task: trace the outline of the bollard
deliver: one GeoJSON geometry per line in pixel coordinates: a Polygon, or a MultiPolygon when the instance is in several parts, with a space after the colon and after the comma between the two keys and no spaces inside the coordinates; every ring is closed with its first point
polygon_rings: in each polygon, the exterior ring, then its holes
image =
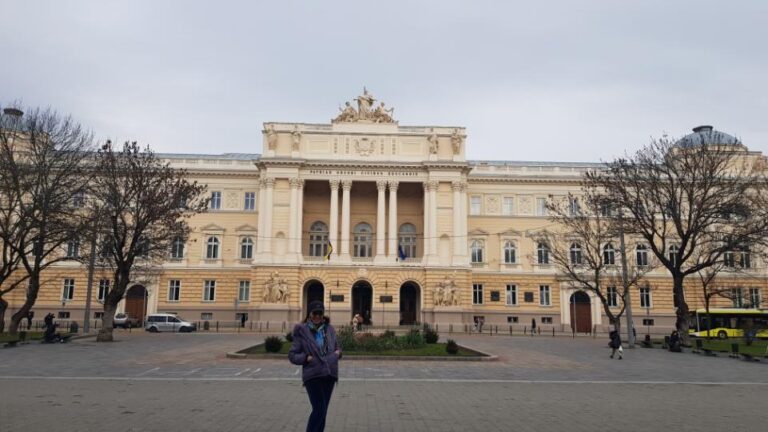
{"type": "Polygon", "coordinates": [[[285,332],[286,330],[286,322],[283,322],[282,325],[282,331],[285,332]]]}
{"type": "Polygon", "coordinates": [[[552,330],[552,337],[555,337],[555,329],[553,325],[552,330]]]}
{"type": "Polygon", "coordinates": [[[250,321],[249,326],[249,328],[252,332],[253,328],[253,321],[250,321]]]}
{"type": "Polygon", "coordinates": [[[217,319],[216,324],[216,332],[219,332],[219,322],[217,319]]]}
{"type": "Polygon", "coordinates": [[[513,334],[512,326],[510,323],[509,328],[509,333],[511,337],[513,334]]]}
{"type": "Polygon", "coordinates": [[[695,341],[696,350],[695,351],[696,353],[700,353],[701,352],[703,347],[703,343],[702,339],[698,338],[696,338],[695,341]]]}
{"type": "Polygon", "coordinates": [[[449,324],[449,334],[453,333],[452,332],[453,325],[451,324],[449,324]]]}
{"type": "Polygon", "coordinates": [[[739,358],[739,344],[737,343],[732,343],[731,346],[731,357],[739,358]]]}
{"type": "Polygon", "coordinates": [[[527,326],[524,326],[524,330],[523,333],[524,335],[527,334],[527,326]]]}
{"type": "Polygon", "coordinates": [[[269,321],[267,321],[266,324],[266,330],[269,331],[269,321]]]}

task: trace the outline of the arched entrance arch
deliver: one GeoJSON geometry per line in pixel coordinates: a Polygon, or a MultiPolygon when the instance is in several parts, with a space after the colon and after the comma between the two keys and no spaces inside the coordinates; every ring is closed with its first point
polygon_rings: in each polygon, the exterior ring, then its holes
{"type": "Polygon", "coordinates": [[[591,332],[592,326],[591,301],[589,295],[583,291],[576,291],[570,296],[569,305],[570,303],[571,325],[575,332],[580,333],[587,333],[591,332]]]}
{"type": "Polygon", "coordinates": [[[307,309],[310,302],[315,301],[319,301],[325,303],[324,290],[324,285],[319,281],[315,279],[307,281],[304,285],[302,294],[303,306],[303,310],[302,319],[307,315],[309,311],[307,309]]]}
{"type": "Polygon", "coordinates": [[[148,294],[147,290],[144,286],[136,284],[127,290],[125,298],[125,312],[131,316],[137,317],[141,325],[143,326],[145,315],[146,317],[148,294]]]}
{"type": "Polygon", "coordinates": [[[414,282],[409,281],[402,284],[400,288],[400,318],[399,325],[415,325],[419,320],[421,307],[420,294],[420,287],[414,282]]]}
{"type": "Polygon", "coordinates": [[[371,319],[373,300],[373,294],[372,287],[369,282],[361,280],[354,283],[351,295],[352,303],[351,318],[358,312],[363,318],[363,325],[371,325],[371,319]]]}

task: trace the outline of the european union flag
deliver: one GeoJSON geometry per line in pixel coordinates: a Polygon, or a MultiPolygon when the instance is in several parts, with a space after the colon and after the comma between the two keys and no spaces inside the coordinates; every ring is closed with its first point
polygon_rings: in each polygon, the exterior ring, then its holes
{"type": "Polygon", "coordinates": [[[398,248],[398,256],[401,261],[406,259],[407,257],[407,256],[402,245],[399,245],[398,248]]]}

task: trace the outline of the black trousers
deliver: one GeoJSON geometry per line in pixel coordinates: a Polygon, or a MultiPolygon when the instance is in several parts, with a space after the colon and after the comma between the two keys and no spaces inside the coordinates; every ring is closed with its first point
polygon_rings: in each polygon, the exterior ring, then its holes
{"type": "Polygon", "coordinates": [[[309,380],[304,383],[306,389],[311,403],[312,409],[308,422],[306,432],[320,432],[324,431],[328,408],[336,380],[335,378],[329,376],[309,380]]]}

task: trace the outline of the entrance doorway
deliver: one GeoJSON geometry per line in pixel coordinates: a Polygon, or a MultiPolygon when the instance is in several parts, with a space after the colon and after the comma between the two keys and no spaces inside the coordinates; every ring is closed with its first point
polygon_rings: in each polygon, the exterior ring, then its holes
{"type": "Polygon", "coordinates": [[[147,307],[147,291],[145,287],[141,285],[135,285],[129,289],[126,294],[125,307],[125,312],[131,316],[136,317],[139,321],[140,325],[143,326],[147,307]]]}
{"type": "Polygon", "coordinates": [[[583,291],[576,291],[570,298],[571,327],[577,333],[590,333],[592,328],[591,309],[591,302],[589,296],[583,291]]]}
{"type": "Polygon", "coordinates": [[[373,298],[371,285],[367,282],[363,281],[358,281],[353,285],[352,292],[352,309],[351,314],[352,318],[358,312],[363,318],[363,325],[371,325],[372,302],[373,298]]]}
{"type": "Polygon", "coordinates": [[[304,306],[304,313],[302,319],[310,312],[307,309],[309,304],[314,301],[319,301],[324,303],[324,285],[320,282],[316,280],[311,280],[304,284],[303,294],[304,306]]]}
{"type": "Polygon", "coordinates": [[[411,282],[405,282],[400,289],[400,325],[413,325],[417,323],[420,313],[420,290],[418,286],[411,282]]]}

